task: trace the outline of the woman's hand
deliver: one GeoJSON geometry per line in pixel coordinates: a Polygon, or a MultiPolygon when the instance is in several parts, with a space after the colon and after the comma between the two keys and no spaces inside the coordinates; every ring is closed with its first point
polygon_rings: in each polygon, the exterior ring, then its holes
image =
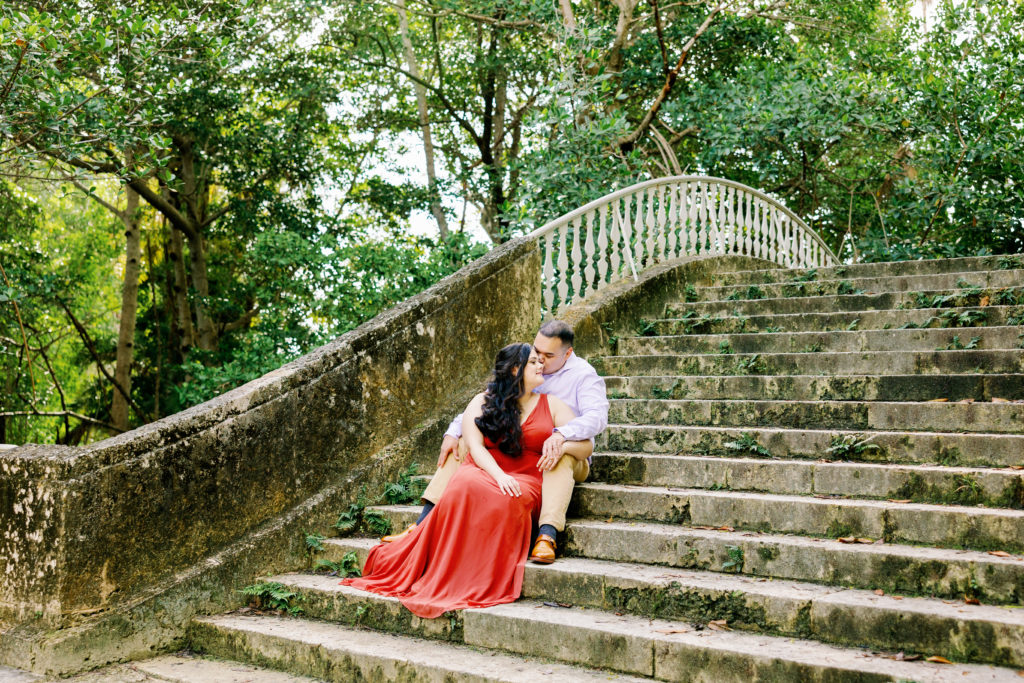
{"type": "Polygon", "coordinates": [[[494,478],[499,487],[504,494],[515,497],[519,497],[521,493],[519,482],[513,476],[503,473],[494,478]]]}

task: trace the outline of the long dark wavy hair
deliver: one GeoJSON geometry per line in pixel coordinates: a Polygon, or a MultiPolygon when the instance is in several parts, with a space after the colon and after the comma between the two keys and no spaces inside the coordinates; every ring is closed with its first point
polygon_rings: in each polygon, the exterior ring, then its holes
{"type": "Polygon", "coordinates": [[[511,456],[520,456],[522,451],[521,440],[522,435],[520,406],[518,402],[524,391],[524,375],[532,347],[524,343],[515,343],[503,347],[496,356],[493,377],[486,386],[485,395],[481,415],[475,419],[475,423],[482,433],[505,454],[511,456]]]}

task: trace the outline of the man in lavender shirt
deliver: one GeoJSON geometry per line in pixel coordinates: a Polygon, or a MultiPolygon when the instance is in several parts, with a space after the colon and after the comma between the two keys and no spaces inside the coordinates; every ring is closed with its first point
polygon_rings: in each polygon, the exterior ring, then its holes
{"type": "MultiPolygon", "coordinates": [[[[604,381],[589,363],[573,353],[574,332],[565,322],[553,320],[542,325],[534,341],[534,348],[544,361],[544,382],[534,391],[557,396],[572,408],[577,418],[558,428],[544,443],[538,466],[543,472],[542,501],[539,519],[539,534],[530,556],[530,561],[545,564],[554,562],[557,533],[564,530],[566,513],[574,484],[585,480],[589,472],[589,457],[564,454],[563,446],[566,441],[590,441],[606,427],[609,407],[604,381]]],[[[461,440],[462,414],[452,421],[442,441],[437,471],[423,494],[425,505],[417,524],[427,516],[441,496],[451,477],[464,460],[466,450],[461,440]]],[[[385,543],[397,540],[414,529],[413,525],[400,533],[382,538],[385,543]]]]}

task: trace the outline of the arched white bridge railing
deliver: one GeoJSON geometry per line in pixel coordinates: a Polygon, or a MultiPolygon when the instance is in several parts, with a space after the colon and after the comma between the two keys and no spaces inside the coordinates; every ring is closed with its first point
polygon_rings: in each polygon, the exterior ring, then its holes
{"type": "Polygon", "coordinates": [[[637,278],[640,272],[662,261],[688,255],[717,254],[738,254],[769,260],[788,268],[826,267],[838,263],[835,253],[800,218],[776,200],[759,191],[736,182],[708,176],[675,176],[646,181],[607,195],[544,225],[532,233],[542,249],[543,309],[551,314],[625,277],[637,278]]]}

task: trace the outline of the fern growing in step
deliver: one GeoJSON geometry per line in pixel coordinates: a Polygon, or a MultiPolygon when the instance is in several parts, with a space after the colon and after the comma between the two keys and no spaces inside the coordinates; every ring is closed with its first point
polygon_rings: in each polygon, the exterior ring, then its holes
{"type": "Polygon", "coordinates": [[[295,603],[302,601],[303,596],[286,588],[283,584],[276,582],[261,582],[244,587],[239,592],[250,598],[250,606],[263,610],[271,610],[296,616],[304,610],[295,603]]]}
{"type": "Polygon", "coordinates": [[[768,449],[759,444],[752,434],[743,432],[738,439],[724,444],[725,448],[743,453],[748,453],[770,458],[771,455],[768,449]]]}

